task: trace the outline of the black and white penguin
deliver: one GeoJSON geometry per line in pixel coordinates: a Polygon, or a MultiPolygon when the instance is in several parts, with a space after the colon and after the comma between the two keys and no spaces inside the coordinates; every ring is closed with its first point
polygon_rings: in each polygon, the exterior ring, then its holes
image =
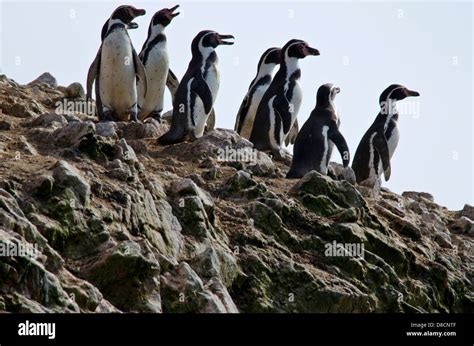
{"type": "Polygon", "coordinates": [[[300,178],[310,171],[315,170],[322,174],[327,175],[329,162],[331,157],[334,144],[336,145],[341,155],[344,167],[349,166],[350,157],[349,150],[345,139],[339,130],[340,121],[334,100],[340,89],[329,83],[319,87],[317,94],[316,106],[303,126],[297,136],[294,146],[292,164],[286,178],[300,178]]]}
{"type": "Polygon", "coordinates": [[[167,41],[164,30],[179,13],[173,13],[180,6],[178,5],[168,9],[163,9],[155,13],[151,20],[148,31],[148,36],[139,55],[139,57],[145,67],[148,80],[148,87],[146,97],[142,85],[138,83],[138,99],[139,117],[142,121],[150,117],[160,120],[164,104],[164,93],[169,71],[169,61],[167,49],[167,41]]]}
{"type": "Polygon", "coordinates": [[[265,92],[269,87],[272,80],[272,75],[275,68],[280,63],[280,48],[273,47],[266,50],[261,57],[258,64],[256,77],[253,80],[250,85],[247,93],[241,105],[237,115],[234,130],[248,140],[250,137],[256,112],[262,98],[265,92]]]}
{"type": "Polygon", "coordinates": [[[102,43],[96,56],[89,69],[87,81],[87,99],[90,98],[93,83],[96,82],[96,98],[97,112],[101,121],[137,121],[137,90],[136,83],[138,78],[145,92],[147,88],[147,79],[145,69],[134,48],[126,29],[134,29],[138,27],[137,23],[132,22],[134,18],[146,14],[145,10],[129,6],[120,6],[114,11],[109,19],[103,26],[101,35],[102,43]]]}
{"type": "Polygon", "coordinates": [[[158,143],[165,145],[172,144],[184,141],[188,137],[193,140],[202,136],[205,128],[206,122],[211,112],[218,93],[220,79],[219,72],[217,67],[218,59],[215,48],[220,45],[230,45],[234,43],[224,40],[234,38],[232,35],[222,35],[210,30],[206,30],[200,32],[193,40],[191,45],[192,53],[192,58],[187,70],[180,83],[173,102],[173,112],[171,126],[168,132],[158,139],[158,143]]]}
{"type": "Polygon", "coordinates": [[[309,46],[304,40],[292,39],[282,48],[280,58],[280,67],[263,97],[258,107],[256,114],[253,128],[251,133],[250,140],[254,145],[254,148],[262,151],[267,150],[271,150],[276,156],[280,156],[281,147],[294,124],[301,104],[302,96],[302,92],[298,82],[301,76],[301,72],[298,64],[298,60],[310,55],[316,56],[320,54],[318,50],[309,46]]]}
{"type": "Polygon", "coordinates": [[[398,115],[396,107],[396,102],[411,96],[420,96],[418,92],[412,91],[401,85],[394,84],[384,90],[379,99],[381,110],[373,123],[364,135],[360,142],[353,159],[352,167],[355,173],[357,182],[361,183],[370,178],[372,179],[377,178],[384,172],[385,180],[388,181],[391,174],[391,167],[390,160],[398,144],[399,138],[399,131],[397,127],[398,115]]]}

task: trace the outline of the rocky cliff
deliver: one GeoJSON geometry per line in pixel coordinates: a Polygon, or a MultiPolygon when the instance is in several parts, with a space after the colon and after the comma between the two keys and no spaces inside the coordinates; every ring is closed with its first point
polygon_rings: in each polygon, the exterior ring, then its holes
{"type": "Polygon", "coordinates": [[[330,178],[312,171],[299,181],[284,179],[288,166],[252,149],[250,143],[229,130],[213,130],[195,142],[163,147],[156,145],[156,138],[166,130],[167,123],[96,123],[94,118],[76,111],[84,103],[82,87],[76,83],[66,88],[57,86],[53,76],[44,76],[24,87],[1,75],[0,80],[0,243],[0,268],[0,311],[19,312],[406,312],[474,312],[474,207],[467,205],[460,211],[450,211],[436,204],[429,193],[406,192],[399,195],[384,189],[370,189],[358,186],[334,163],[330,178]],[[34,256],[11,252],[19,248],[31,250],[34,256]],[[239,157],[238,153],[251,153],[250,161],[239,157]]]}

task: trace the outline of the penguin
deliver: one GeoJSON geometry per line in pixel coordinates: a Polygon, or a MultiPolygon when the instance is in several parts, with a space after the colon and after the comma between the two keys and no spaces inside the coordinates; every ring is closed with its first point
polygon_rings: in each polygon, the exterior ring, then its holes
{"type": "Polygon", "coordinates": [[[256,76],[251,83],[247,93],[241,105],[237,115],[234,130],[241,136],[249,140],[252,129],[256,111],[265,92],[268,88],[272,80],[272,75],[275,68],[280,63],[280,48],[273,47],[266,50],[261,57],[258,63],[256,76]]]}
{"type": "Polygon", "coordinates": [[[418,97],[420,93],[408,89],[403,85],[393,84],[383,91],[379,99],[381,110],[373,123],[364,135],[359,144],[354,156],[352,167],[355,173],[357,182],[362,183],[368,179],[378,178],[381,174],[383,169],[384,176],[386,181],[390,180],[391,170],[390,160],[398,144],[399,138],[399,131],[397,127],[398,115],[396,107],[396,102],[407,97],[418,97]]]}
{"type": "Polygon", "coordinates": [[[298,64],[298,60],[310,55],[316,56],[320,54],[318,50],[309,46],[304,40],[292,39],[282,48],[280,58],[280,67],[263,97],[258,107],[256,114],[253,128],[251,133],[250,140],[254,145],[254,148],[261,151],[271,150],[277,157],[281,157],[281,147],[294,124],[301,104],[302,96],[302,92],[298,82],[301,76],[301,72],[298,64]]]}
{"type": "Polygon", "coordinates": [[[217,67],[218,59],[215,48],[220,45],[231,45],[234,43],[224,40],[235,38],[231,35],[222,35],[210,30],[205,30],[198,33],[192,42],[191,48],[192,52],[192,57],[187,70],[180,83],[173,102],[173,112],[170,130],[158,139],[158,143],[164,145],[179,143],[185,140],[187,135],[191,141],[201,137],[217,96],[220,80],[219,72],[217,67]]]}
{"type": "Polygon", "coordinates": [[[334,99],[341,89],[329,83],[318,87],[316,106],[303,126],[298,134],[294,145],[293,156],[291,167],[286,177],[289,178],[302,178],[308,171],[315,170],[322,174],[327,175],[328,171],[328,167],[334,143],[338,149],[342,158],[344,167],[349,166],[350,156],[348,147],[345,139],[339,130],[340,121],[334,99]]]}
{"type": "Polygon", "coordinates": [[[97,111],[100,121],[138,121],[137,114],[137,89],[136,84],[137,76],[146,94],[147,87],[147,79],[145,69],[134,48],[126,29],[135,29],[139,25],[131,21],[136,17],[144,15],[147,11],[130,6],[124,5],[117,8],[102,28],[101,36],[102,42],[95,59],[89,68],[87,80],[87,100],[89,100],[93,83],[96,82],[96,99],[97,111]]]}
{"type": "Polygon", "coordinates": [[[164,33],[165,28],[170,24],[173,18],[180,14],[173,12],[180,6],[178,5],[169,9],[165,8],[155,13],[151,20],[148,31],[148,36],[139,55],[139,57],[145,68],[148,80],[148,88],[146,97],[141,83],[137,84],[139,117],[142,121],[150,117],[152,117],[159,121],[163,110],[165,86],[168,78],[169,70],[169,62],[166,44],[166,37],[164,33]]]}

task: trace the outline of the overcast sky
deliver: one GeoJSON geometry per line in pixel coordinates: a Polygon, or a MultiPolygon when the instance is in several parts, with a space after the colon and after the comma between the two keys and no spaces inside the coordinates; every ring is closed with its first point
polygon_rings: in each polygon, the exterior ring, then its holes
{"type": "MultiPolygon", "coordinates": [[[[302,125],[314,107],[316,91],[321,84],[331,82],[342,88],[336,102],[342,123],[341,130],[353,155],[361,138],[379,112],[378,98],[381,92],[392,83],[402,84],[421,93],[420,97],[400,102],[402,113],[399,120],[400,142],[392,160],[392,177],[384,185],[398,193],[408,190],[425,191],[433,194],[437,202],[452,209],[461,209],[465,203],[474,204],[473,171],[473,26],[473,2],[364,2],[344,1],[333,3],[317,1],[288,2],[284,1],[240,2],[208,1],[183,1],[173,2],[153,1],[129,1],[128,4],[147,9],[147,14],[135,20],[141,26],[129,33],[138,52],[142,47],[152,15],[159,9],[179,4],[181,13],[167,29],[171,69],[181,78],[189,62],[191,41],[199,30],[208,29],[236,36],[235,45],[219,47],[217,51],[220,60],[221,84],[216,105],[217,127],[233,128],[236,113],[252,79],[261,53],[271,46],[282,46],[291,38],[301,38],[320,51],[322,55],[301,60],[303,101],[298,118],[302,125]]],[[[100,44],[100,31],[103,24],[117,6],[126,3],[113,1],[0,1],[1,21],[0,67],[3,73],[21,83],[27,83],[46,71],[52,73],[63,86],[78,81],[85,85],[87,72],[100,44]]],[[[342,162],[336,150],[333,155],[333,161],[342,162]]],[[[170,107],[169,94],[166,105],[170,107]]]]}

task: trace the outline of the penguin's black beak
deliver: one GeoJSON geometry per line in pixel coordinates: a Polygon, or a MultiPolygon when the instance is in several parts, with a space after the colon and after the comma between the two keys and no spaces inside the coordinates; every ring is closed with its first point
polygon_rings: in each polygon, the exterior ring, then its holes
{"type": "Polygon", "coordinates": [[[341,89],[338,87],[336,87],[335,90],[337,94],[340,93],[341,89]]]}
{"type": "Polygon", "coordinates": [[[421,95],[416,91],[414,91],[406,89],[405,92],[408,98],[408,96],[417,97],[421,95]]]}
{"type": "Polygon", "coordinates": [[[308,46],[307,45],[304,49],[305,56],[311,55],[316,56],[320,55],[320,54],[319,50],[316,49],[308,46]]]}
{"type": "Polygon", "coordinates": [[[134,18],[145,15],[146,14],[146,10],[142,9],[134,9],[133,12],[133,16],[134,18]]]}
{"type": "Polygon", "coordinates": [[[173,13],[176,9],[178,9],[180,5],[177,5],[169,9],[168,10],[170,14],[171,18],[173,18],[179,15],[180,13],[181,12],[173,13]]]}
{"type": "MultiPolygon", "coordinates": [[[[133,19],[139,16],[145,15],[146,13],[147,12],[143,9],[131,8],[130,7],[129,14],[132,20],[133,19]]],[[[136,29],[139,27],[137,23],[131,21],[131,22],[127,24],[127,29],[136,29]]]]}
{"type": "Polygon", "coordinates": [[[226,39],[234,39],[234,36],[232,35],[224,35],[218,34],[218,43],[221,45],[232,45],[235,43],[233,42],[223,41],[226,39]]]}

